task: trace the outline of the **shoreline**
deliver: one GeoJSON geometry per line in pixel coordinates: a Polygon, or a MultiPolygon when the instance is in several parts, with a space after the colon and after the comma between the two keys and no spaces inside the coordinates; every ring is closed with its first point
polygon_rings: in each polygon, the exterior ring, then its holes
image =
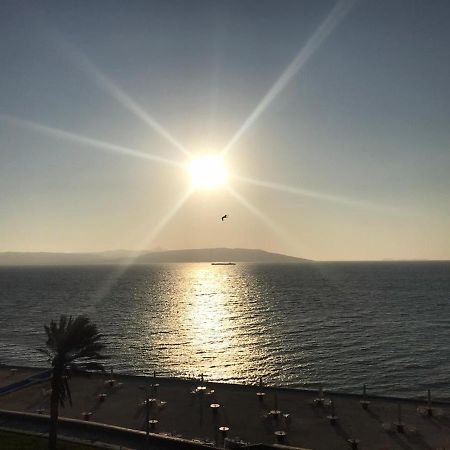
{"type": "MultiPolygon", "coordinates": [[[[370,385],[366,384],[367,389],[366,398],[375,400],[396,401],[411,403],[425,402],[427,399],[427,395],[424,391],[424,396],[408,397],[374,394],[370,394],[370,385]]],[[[264,383],[264,389],[271,391],[275,391],[279,390],[287,392],[298,393],[303,393],[309,395],[317,395],[319,389],[312,389],[280,385],[273,385],[264,383]]],[[[210,380],[204,382],[209,385],[222,386],[232,386],[238,389],[249,389],[258,390],[258,383],[251,384],[224,382],[210,380]]],[[[186,383],[198,383],[199,378],[195,377],[184,377],[157,375],[162,372],[156,372],[158,381],[186,383]]],[[[50,370],[49,367],[41,366],[26,366],[20,365],[0,364],[0,370],[5,369],[9,370],[12,369],[35,371],[45,371],[50,370]]],[[[337,391],[323,387],[324,393],[334,396],[356,399],[362,399],[362,394],[349,392],[337,391]]],[[[153,375],[134,374],[126,373],[119,371],[114,371],[115,376],[138,380],[145,380],[152,379],[153,375]]],[[[442,406],[448,406],[450,409],[450,398],[433,397],[433,403],[442,406]]],[[[104,374],[93,372],[85,372],[89,375],[98,376],[104,376],[104,374]]]]}

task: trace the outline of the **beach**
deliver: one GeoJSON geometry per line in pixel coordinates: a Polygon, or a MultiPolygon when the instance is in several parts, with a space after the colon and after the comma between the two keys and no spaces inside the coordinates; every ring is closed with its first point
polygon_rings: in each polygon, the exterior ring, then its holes
{"type": "MultiPolygon", "coordinates": [[[[402,400],[367,396],[368,408],[364,409],[361,403],[362,397],[353,395],[323,393],[293,389],[272,388],[267,386],[209,383],[207,378],[186,380],[172,378],[114,375],[108,374],[74,375],[70,382],[74,404],[60,409],[60,416],[140,430],[145,430],[146,416],[145,391],[149,398],[149,419],[156,421],[150,427],[150,432],[199,441],[211,444],[222,445],[225,437],[241,442],[273,444],[277,442],[296,447],[321,450],[337,450],[351,448],[352,439],[359,443],[357,448],[370,450],[399,449],[449,448],[450,444],[450,404],[432,403],[432,416],[428,415],[427,401],[402,400]],[[219,427],[228,427],[223,432],[219,431],[219,427]],[[399,426],[399,404],[401,417],[399,426]]],[[[0,396],[0,409],[32,413],[49,414],[49,382],[45,381],[0,396]]],[[[2,367],[0,371],[0,389],[43,371],[38,369],[2,367]]]]}

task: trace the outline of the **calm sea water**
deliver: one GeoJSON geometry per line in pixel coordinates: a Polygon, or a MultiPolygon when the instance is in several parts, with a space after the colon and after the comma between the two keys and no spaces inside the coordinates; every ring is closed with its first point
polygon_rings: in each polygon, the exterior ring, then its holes
{"type": "Polygon", "coordinates": [[[335,391],[360,392],[363,383],[367,383],[371,393],[406,396],[421,396],[430,387],[434,395],[450,399],[450,262],[383,263],[242,264],[231,266],[212,266],[208,264],[178,264],[135,266],[124,272],[116,267],[42,267],[0,268],[0,363],[43,366],[47,363],[36,349],[45,345],[43,325],[60,314],[89,314],[104,335],[112,366],[118,371],[133,374],[148,374],[155,370],[167,375],[190,376],[205,373],[209,380],[254,383],[259,376],[265,376],[266,383],[311,388],[321,386],[335,391]]]}

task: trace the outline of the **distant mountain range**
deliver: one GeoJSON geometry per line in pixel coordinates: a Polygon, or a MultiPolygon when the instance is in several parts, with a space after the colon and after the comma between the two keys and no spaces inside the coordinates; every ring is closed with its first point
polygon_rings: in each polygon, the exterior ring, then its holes
{"type": "Polygon", "coordinates": [[[48,265],[90,265],[113,264],[123,264],[131,261],[135,264],[192,262],[241,262],[296,263],[308,262],[309,260],[256,249],[228,248],[206,248],[204,249],[191,249],[149,252],[140,252],[124,250],[109,251],[98,253],[61,253],[39,252],[6,252],[0,253],[0,266],[48,265]]]}

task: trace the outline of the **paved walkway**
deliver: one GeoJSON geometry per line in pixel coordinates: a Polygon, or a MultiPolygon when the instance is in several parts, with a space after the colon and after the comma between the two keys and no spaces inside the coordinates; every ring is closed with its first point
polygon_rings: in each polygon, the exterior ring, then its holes
{"type": "MultiPolygon", "coordinates": [[[[284,442],[290,445],[318,450],[346,450],[350,448],[349,439],[359,439],[359,450],[426,450],[440,448],[450,448],[450,404],[437,402],[432,399],[429,406],[425,394],[423,399],[410,400],[367,396],[365,403],[360,396],[331,393],[320,394],[316,392],[260,386],[229,385],[198,380],[184,380],[114,375],[115,381],[101,375],[92,375],[86,376],[75,376],[70,380],[74,403],[61,410],[61,416],[79,421],[89,412],[90,421],[131,429],[142,434],[145,429],[147,409],[143,401],[149,393],[149,416],[154,422],[155,432],[195,440],[214,442],[220,445],[223,440],[223,433],[219,431],[220,427],[227,427],[227,436],[236,440],[270,445],[278,440],[278,433],[285,432],[284,442]],[[432,414],[427,414],[430,406],[432,414]]],[[[49,414],[49,384],[47,382],[19,390],[0,397],[0,408],[16,411],[49,414]]],[[[0,382],[8,378],[8,384],[19,381],[20,374],[11,375],[0,368],[0,382]]],[[[22,379],[29,377],[30,373],[24,369],[22,379]]],[[[95,434],[87,438],[101,440],[95,434]]]]}
{"type": "Polygon", "coordinates": [[[24,379],[0,387],[0,396],[12,393],[17,391],[34,385],[49,380],[51,376],[51,370],[45,370],[47,371],[40,372],[32,375],[24,379]]]}

